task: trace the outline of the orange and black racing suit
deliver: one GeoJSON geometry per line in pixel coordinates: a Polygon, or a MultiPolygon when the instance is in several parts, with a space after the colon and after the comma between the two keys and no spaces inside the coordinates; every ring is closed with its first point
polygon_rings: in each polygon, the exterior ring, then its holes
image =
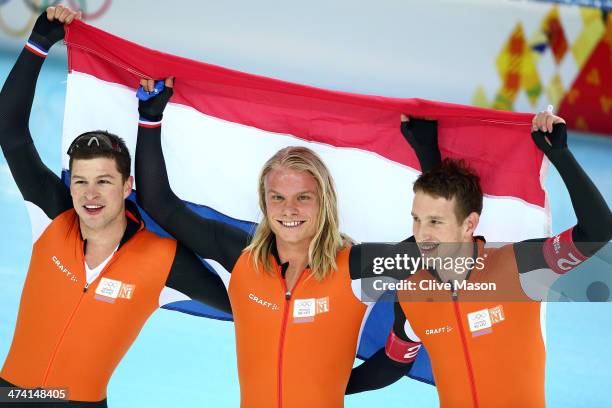
{"type": "MultiPolygon", "coordinates": [[[[496,283],[497,289],[487,295],[465,289],[451,290],[434,285],[443,283],[435,269],[416,271],[407,281],[413,282],[416,289],[396,292],[399,302],[395,303],[395,322],[385,348],[381,349],[362,365],[354,369],[348,389],[350,393],[380,388],[401,378],[403,372],[397,368],[412,361],[421,345],[425,345],[430,357],[441,407],[545,407],[544,383],[545,373],[545,347],[543,333],[545,305],[535,300],[545,300],[545,294],[526,293],[539,276],[558,276],[572,269],[602,248],[612,237],[612,216],[605,200],[566,147],[546,152],[567,186],[578,221],[577,225],[554,237],[529,240],[505,245],[500,248],[488,248],[481,237],[476,238],[474,244],[474,259],[481,257],[484,261],[482,267],[471,269],[465,279],[466,285],[496,283]]],[[[550,137],[557,140],[566,138],[565,124],[556,124],[550,137]]]]}
{"type": "Polygon", "coordinates": [[[159,237],[146,230],[137,208],[131,201],[126,201],[127,228],[117,250],[94,282],[87,283],[84,260],[87,244],[81,237],[78,217],[73,208],[69,191],[62,181],[42,163],[31,138],[28,123],[36,82],[45,57],[29,43],[19,56],[0,93],[0,145],[16,182],[30,210],[47,219],[47,226],[34,244],[30,265],[23,290],[12,344],[0,373],[0,387],[59,387],[68,389],[69,406],[106,406],[106,386],[115,368],[135,339],[149,316],[160,306],[161,294],[170,288],[224,311],[230,312],[229,300],[223,283],[218,276],[207,271],[199,259],[190,251],[173,240],[159,237]]]}

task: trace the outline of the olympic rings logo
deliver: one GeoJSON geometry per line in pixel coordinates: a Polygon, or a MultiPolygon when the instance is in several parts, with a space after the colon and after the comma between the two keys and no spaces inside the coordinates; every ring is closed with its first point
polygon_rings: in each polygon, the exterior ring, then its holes
{"type": "MultiPolygon", "coordinates": [[[[9,36],[14,37],[24,37],[29,34],[37,17],[47,8],[59,4],[61,0],[22,0],[27,7],[31,13],[24,25],[20,28],[14,28],[13,24],[8,25],[2,14],[2,8],[12,0],[0,0],[0,30],[9,36]]],[[[94,10],[89,10],[87,0],[68,0],[68,4],[72,9],[82,11],[82,16],[83,20],[94,20],[105,14],[109,9],[113,0],[103,0],[101,5],[94,10]]]]}
{"type": "Polygon", "coordinates": [[[82,11],[83,15],[83,20],[94,20],[100,17],[106,13],[111,6],[112,0],[104,0],[101,6],[97,10],[92,12],[88,11],[87,2],[86,0],[81,0],[77,1],[73,0],[68,0],[69,5],[73,9],[82,11]]]}

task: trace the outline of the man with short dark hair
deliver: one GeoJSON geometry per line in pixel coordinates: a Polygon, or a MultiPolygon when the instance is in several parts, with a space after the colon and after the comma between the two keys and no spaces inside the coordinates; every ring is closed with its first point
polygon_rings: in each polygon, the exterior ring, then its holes
{"type": "Polygon", "coordinates": [[[353,371],[347,393],[359,392],[383,387],[401,378],[412,364],[422,343],[429,353],[441,407],[493,406],[544,407],[545,346],[541,330],[541,300],[546,300],[547,291],[555,280],[587,259],[604,246],[612,236],[612,216],[604,199],[568,149],[565,121],[549,112],[543,112],[533,117],[533,140],[557,169],[568,189],[578,221],[577,225],[555,237],[530,240],[494,248],[485,246],[484,237],[473,236],[479,222],[483,198],[478,176],[463,162],[447,158],[440,163],[436,122],[402,118],[402,132],[417,153],[424,171],[414,184],[414,199],[412,209],[414,239],[417,243],[426,267],[415,271],[397,294],[394,325],[385,347],[353,371]],[[473,260],[468,266],[458,260],[473,260]]]}
{"type": "Polygon", "coordinates": [[[67,394],[54,394],[68,400],[53,406],[106,407],[106,386],[115,368],[136,338],[147,319],[158,307],[173,300],[179,291],[183,299],[194,298],[226,312],[231,311],[225,286],[218,276],[206,271],[198,258],[190,251],[170,239],[159,237],[147,230],[135,204],[126,200],[132,191],[131,160],[127,147],[121,138],[105,131],[87,132],[77,137],[67,151],[70,158],[70,189],[42,163],[31,138],[28,125],[37,77],[50,47],[64,37],[64,24],[69,24],[80,15],[67,8],[58,6],[49,8],[37,19],[31,36],[10,73],[0,93],[0,145],[24,199],[49,218],[49,224],[35,241],[29,269],[23,290],[12,344],[0,375],[0,389],[6,399],[9,387],[30,388],[66,388],[67,394]]]}

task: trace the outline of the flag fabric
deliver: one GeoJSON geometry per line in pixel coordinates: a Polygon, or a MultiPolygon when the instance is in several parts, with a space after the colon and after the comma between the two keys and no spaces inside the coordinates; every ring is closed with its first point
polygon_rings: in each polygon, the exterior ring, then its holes
{"type": "MultiPolygon", "coordinates": [[[[403,99],[361,95],[321,89],[240,72],[151,50],[117,37],[76,20],[65,29],[68,54],[68,77],[62,148],[63,153],[76,135],[95,129],[108,130],[124,138],[133,153],[135,148],[138,119],[136,89],[142,77],[158,79],[174,76],[176,80],[174,95],[164,114],[162,144],[173,191],[200,214],[250,230],[261,218],[257,196],[257,177],[264,162],[281,148],[291,145],[307,146],[319,154],[330,169],[338,189],[341,230],[357,241],[368,242],[399,241],[411,235],[412,184],[420,172],[416,156],[399,131],[400,113],[439,120],[439,141],[443,157],[463,158],[479,173],[485,195],[484,210],[478,232],[490,241],[507,242],[550,235],[550,219],[542,178],[545,172],[543,156],[530,138],[531,114],[505,112],[417,99],[403,99]]],[[[392,324],[391,303],[380,302],[371,308],[361,334],[357,355],[366,358],[383,346],[392,324]]],[[[165,308],[208,317],[230,320],[231,316],[177,295],[165,308]]],[[[433,384],[429,360],[424,350],[418,357],[410,376],[433,384]]],[[[203,260],[206,265],[228,282],[228,272],[214,261],[203,260]]],[[[147,227],[164,235],[154,222],[145,216],[147,227]]],[[[68,156],[63,155],[63,168],[67,170],[68,156]]]]}

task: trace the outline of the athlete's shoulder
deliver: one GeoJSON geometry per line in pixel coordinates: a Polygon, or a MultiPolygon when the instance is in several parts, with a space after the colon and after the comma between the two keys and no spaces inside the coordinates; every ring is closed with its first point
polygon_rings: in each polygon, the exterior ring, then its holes
{"type": "Polygon", "coordinates": [[[352,243],[345,243],[338,251],[337,256],[348,256],[352,250],[352,248],[356,245],[352,243]]]}
{"type": "Polygon", "coordinates": [[[479,259],[476,260],[477,263],[482,263],[486,273],[490,275],[499,277],[504,276],[508,278],[518,276],[518,269],[515,249],[513,243],[488,243],[484,248],[483,252],[479,253],[479,259]]]}
{"type": "Polygon", "coordinates": [[[511,260],[515,258],[514,243],[487,243],[483,245],[482,254],[485,255],[485,260],[490,262],[495,261],[507,261],[511,260]]]}
{"type": "MultiPolygon", "coordinates": [[[[229,271],[232,273],[232,277],[234,277],[236,271],[251,271],[256,269],[255,262],[252,250],[248,248],[243,249],[235,263],[232,271],[229,271]]],[[[264,271],[263,262],[257,262],[257,269],[262,272],[264,271]]],[[[274,256],[270,255],[272,258],[274,256]]]]}
{"type": "Polygon", "coordinates": [[[168,237],[163,237],[145,228],[140,229],[135,235],[152,242],[161,245],[176,245],[177,241],[175,239],[168,237]]]}
{"type": "Polygon", "coordinates": [[[52,223],[73,223],[78,220],[78,216],[74,208],[72,207],[57,215],[54,219],[53,217],[52,223]]]}
{"type": "Polygon", "coordinates": [[[58,215],[49,222],[43,233],[56,232],[71,230],[79,227],[79,221],[78,216],[74,208],[70,208],[63,212],[58,215]]]}
{"type": "Polygon", "coordinates": [[[337,269],[345,271],[348,273],[350,272],[350,258],[352,250],[352,243],[347,243],[339,249],[336,255],[336,263],[337,269]]]}
{"type": "Polygon", "coordinates": [[[250,259],[252,257],[252,253],[253,253],[251,248],[247,247],[248,248],[244,248],[241,252],[236,263],[243,262],[250,259]]]}
{"type": "Polygon", "coordinates": [[[139,247],[139,251],[143,251],[150,255],[172,255],[176,252],[177,242],[174,238],[162,237],[153,232],[152,232],[145,228],[142,228],[134,234],[134,236],[127,241],[137,242],[139,247]]]}

